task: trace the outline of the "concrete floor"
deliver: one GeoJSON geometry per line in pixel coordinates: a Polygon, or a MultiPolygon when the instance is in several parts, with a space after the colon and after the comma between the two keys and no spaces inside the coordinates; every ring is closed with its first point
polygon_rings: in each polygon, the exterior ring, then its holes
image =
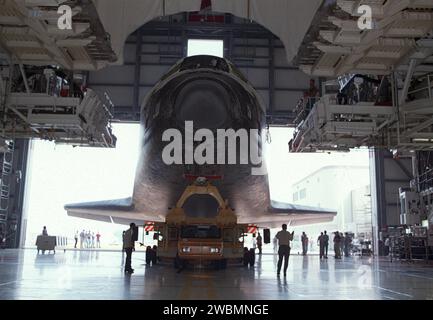
{"type": "Polygon", "coordinates": [[[76,251],[58,252],[54,255],[37,255],[36,250],[0,250],[0,299],[115,299],[220,299],[224,300],[245,299],[251,300],[320,299],[433,299],[433,267],[417,263],[407,263],[379,261],[368,258],[347,258],[337,262],[331,257],[326,261],[319,261],[318,256],[291,256],[287,277],[276,278],[276,255],[265,255],[257,258],[255,268],[231,267],[226,270],[218,271],[200,269],[186,270],[179,274],[170,266],[145,267],[144,262],[144,253],[133,253],[133,266],[135,273],[129,277],[122,272],[123,257],[121,252],[93,251],[76,251]]]}

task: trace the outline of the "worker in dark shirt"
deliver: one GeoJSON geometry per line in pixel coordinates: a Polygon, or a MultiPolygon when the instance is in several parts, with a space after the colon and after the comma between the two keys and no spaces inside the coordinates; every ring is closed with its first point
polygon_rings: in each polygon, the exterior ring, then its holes
{"type": "Polygon", "coordinates": [[[327,259],[328,259],[328,253],[329,239],[329,235],[328,237],[327,232],[325,229],[323,237],[324,245],[324,258],[327,259]]]}
{"type": "Polygon", "coordinates": [[[126,254],[125,267],[125,272],[130,274],[134,272],[134,268],[133,270],[131,266],[132,254],[133,249],[134,251],[135,242],[133,238],[134,234],[135,224],[131,223],[129,229],[124,232],[123,237],[123,248],[126,254]]]}
{"type": "Polygon", "coordinates": [[[304,256],[307,255],[308,248],[308,244],[309,240],[308,237],[304,231],[301,236],[302,249],[302,253],[304,256]]]}
{"type": "Polygon", "coordinates": [[[258,235],[256,239],[256,241],[257,247],[259,251],[259,255],[263,254],[262,253],[262,238],[259,232],[258,235]]]}
{"type": "Polygon", "coordinates": [[[334,246],[335,258],[337,259],[341,259],[341,237],[339,232],[337,231],[336,230],[333,241],[334,242],[334,246]]]}
{"type": "Polygon", "coordinates": [[[289,242],[293,240],[294,232],[291,233],[287,231],[287,226],[288,225],[284,224],[282,226],[282,230],[277,233],[276,237],[278,240],[279,244],[279,248],[278,255],[279,253],[279,258],[277,266],[277,274],[279,277],[281,269],[283,260],[284,258],[284,276],[286,276],[291,247],[289,242]]]}
{"type": "Polygon", "coordinates": [[[325,239],[324,234],[322,231],[320,235],[318,238],[318,242],[320,254],[320,259],[324,258],[325,256],[325,239]]]}

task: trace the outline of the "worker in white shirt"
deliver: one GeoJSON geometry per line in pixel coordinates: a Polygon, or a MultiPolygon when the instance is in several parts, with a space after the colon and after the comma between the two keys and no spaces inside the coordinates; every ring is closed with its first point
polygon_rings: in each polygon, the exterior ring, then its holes
{"type": "Polygon", "coordinates": [[[294,231],[291,233],[287,231],[287,226],[288,225],[284,224],[282,226],[282,230],[277,233],[276,238],[278,239],[279,245],[279,251],[278,249],[279,258],[277,266],[277,274],[279,277],[281,269],[283,260],[284,258],[284,276],[286,276],[291,247],[290,249],[290,243],[293,239],[294,233],[294,231]]]}

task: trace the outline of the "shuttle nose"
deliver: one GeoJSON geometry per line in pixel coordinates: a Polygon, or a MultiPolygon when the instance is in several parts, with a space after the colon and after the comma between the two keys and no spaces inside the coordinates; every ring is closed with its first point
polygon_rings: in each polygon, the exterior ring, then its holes
{"type": "Polygon", "coordinates": [[[230,96],[226,88],[217,82],[209,79],[198,79],[187,83],[180,90],[175,101],[175,109],[177,120],[183,125],[187,121],[193,121],[194,127],[199,129],[202,128],[212,129],[225,128],[228,118],[228,110],[230,102],[230,96]]]}

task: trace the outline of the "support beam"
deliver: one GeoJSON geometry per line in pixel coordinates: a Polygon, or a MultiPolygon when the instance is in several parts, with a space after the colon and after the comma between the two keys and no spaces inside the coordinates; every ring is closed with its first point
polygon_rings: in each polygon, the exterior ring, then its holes
{"type": "Polygon", "coordinates": [[[30,92],[30,89],[28,83],[27,76],[26,76],[24,68],[22,63],[20,61],[19,65],[20,71],[23,78],[24,86],[25,84],[26,91],[29,95],[30,92]]]}
{"type": "Polygon", "coordinates": [[[395,159],[394,158],[395,162],[401,170],[407,177],[410,180],[414,178],[411,172],[403,165],[399,159],[395,159]]]}
{"type": "Polygon", "coordinates": [[[418,133],[422,130],[432,125],[433,125],[433,118],[431,118],[427,120],[418,125],[411,129],[404,132],[403,131],[403,135],[407,137],[411,137],[414,134],[418,133]]]}
{"type": "Polygon", "coordinates": [[[371,182],[372,208],[373,244],[374,242],[373,249],[376,255],[378,254],[379,250],[379,233],[383,227],[387,225],[387,211],[386,207],[387,203],[386,199],[385,180],[385,168],[384,164],[385,156],[386,151],[378,148],[374,148],[376,149],[371,150],[371,169],[373,173],[371,182]]]}
{"type": "Polygon", "coordinates": [[[269,40],[269,109],[270,113],[273,113],[275,106],[275,58],[274,41],[273,37],[270,37],[269,40]]]}
{"type": "MultiPolygon", "coordinates": [[[[2,95],[6,96],[6,85],[4,81],[2,76],[0,74],[0,97],[4,96],[2,95]]],[[[0,101],[1,103],[1,99],[0,101]]]]}
{"type": "Polygon", "coordinates": [[[404,84],[403,89],[400,95],[399,100],[400,101],[399,105],[401,105],[405,103],[407,98],[408,93],[411,83],[411,81],[417,65],[418,64],[418,60],[416,59],[411,59],[407,73],[404,84]]]}
{"type": "Polygon", "coordinates": [[[133,98],[135,110],[135,114],[139,115],[140,113],[140,100],[139,102],[140,94],[140,89],[141,67],[141,62],[142,40],[142,36],[141,29],[138,29],[136,33],[136,37],[137,41],[136,44],[135,65],[134,84],[134,96],[133,98]]]}
{"type": "Polygon", "coordinates": [[[16,175],[16,183],[14,187],[14,192],[15,196],[11,198],[13,211],[11,214],[11,221],[8,222],[10,227],[14,225],[16,226],[14,239],[10,239],[10,243],[9,243],[12,248],[18,248],[20,244],[20,236],[25,233],[26,230],[23,230],[23,222],[24,209],[23,211],[27,171],[27,167],[29,148],[29,140],[25,139],[19,139],[15,141],[16,152],[15,156],[16,160],[16,167],[15,171],[16,175]]]}

